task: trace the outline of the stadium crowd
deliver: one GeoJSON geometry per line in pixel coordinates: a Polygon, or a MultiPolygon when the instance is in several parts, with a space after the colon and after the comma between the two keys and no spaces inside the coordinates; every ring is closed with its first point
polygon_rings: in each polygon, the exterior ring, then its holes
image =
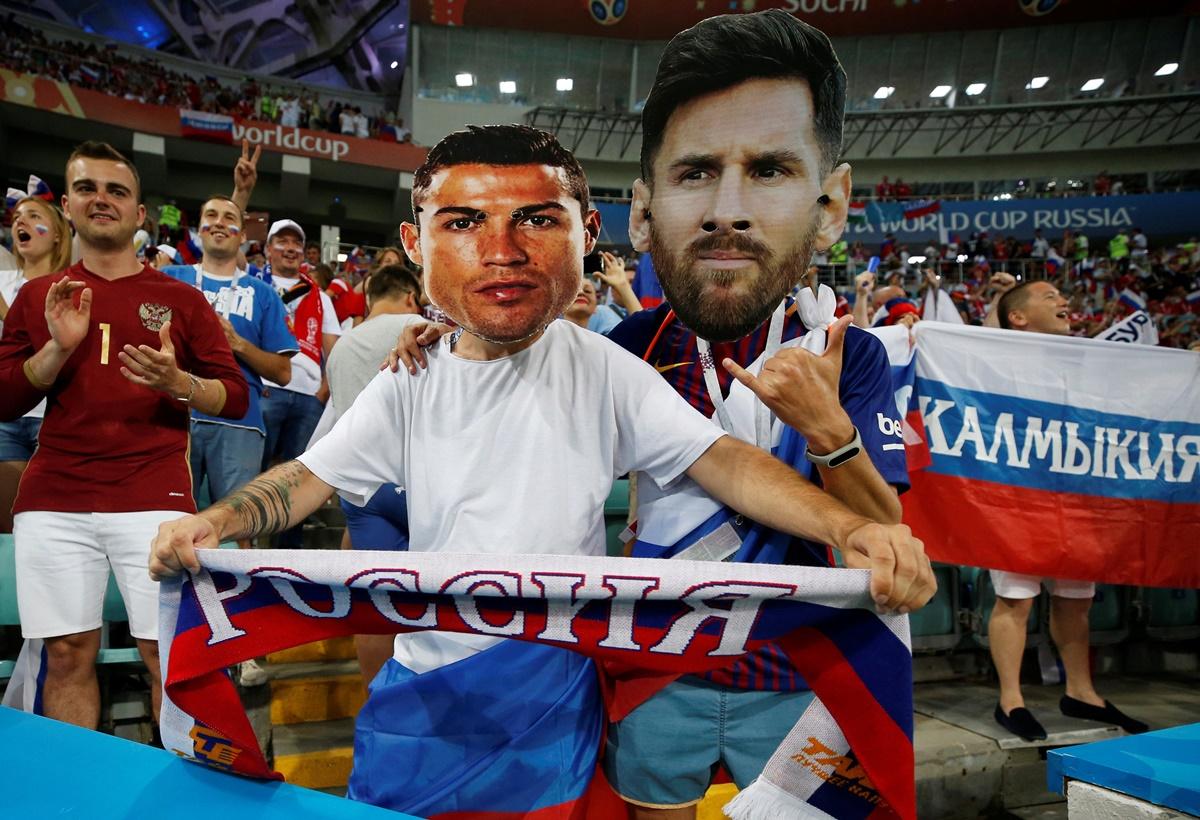
{"type": "Polygon", "coordinates": [[[889,325],[907,313],[931,286],[945,290],[964,324],[983,325],[1001,295],[1022,281],[1045,280],[1054,284],[1067,300],[1072,335],[1092,338],[1137,310],[1144,309],[1152,316],[1161,346],[1195,350],[1200,343],[1200,245],[1194,237],[1178,244],[1153,247],[1140,227],[1128,232],[1122,230],[1092,251],[1087,235],[1065,231],[1061,240],[1049,241],[1038,232],[1032,240],[1020,241],[1011,236],[990,238],[986,232],[971,236],[966,242],[929,240],[923,248],[912,249],[889,235],[874,252],[859,241],[845,249],[841,259],[830,258],[835,249],[816,258],[828,272],[843,264],[850,272],[861,271],[876,257],[877,271],[856,274],[855,286],[842,291],[847,310],[863,297],[873,310],[898,297],[905,305],[889,325]]]}
{"type": "Polygon", "coordinates": [[[381,110],[365,111],[361,107],[329,97],[324,102],[314,90],[296,91],[294,87],[273,86],[260,77],[248,76],[236,87],[211,76],[201,77],[178,72],[149,57],[137,59],[119,52],[116,47],[101,47],[93,43],[51,39],[45,33],[23,25],[10,15],[0,27],[0,67],[19,73],[30,74],[133,101],[218,114],[358,137],[397,142],[409,142],[411,134],[394,112],[381,110]]]}

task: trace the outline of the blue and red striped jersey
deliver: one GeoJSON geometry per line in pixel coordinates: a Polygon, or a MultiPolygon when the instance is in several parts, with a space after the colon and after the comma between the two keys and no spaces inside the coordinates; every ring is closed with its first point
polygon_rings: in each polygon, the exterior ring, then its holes
{"type": "MultiPolygon", "coordinates": [[[[889,363],[883,345],[868,333],[851,327],[846,335],[839,395],[847,412],[860,432],[865,449],[885,479],[903,492],[909,486],[904,451],[894,433],[900,429],[900,414],[894,397],[889,363]]],[[[695,408],[710,418],[716,411],[705,386],[695,334],[676,318],[666,303],[632,315],[609,333],[609,338],[648,362],[695,408]]],[[[776,691],[791,691],[809,688],[777,645],[768,645],[722,669],[704,674],[705,679],[735,688],[776,691]]],[[[736,560],[775,561],[793,565],[830,566],[832,554],[826,546],[796,538],[783,537],[753,522],[745,522],[753,534],[745,539],[785,544],[782,550],[763,550],[747,560],[735,555],[736,560]]],[[[711,344],[714,362],[728,357],[747,368],[765,351],[770,323],[766,322],[739,340],[711,344]]],[[[819,475],[804,458],[804,440],[793,431],[776,446],[774,453],[819,485],[819,475]]],[[[802,337],[807,330],[794,312],[789,311],[783,328],[783,342],[802,337]]],[[[635,555],[667,557],[675,552],[639,541],[635,555]]],[[[735,380],[719,364],[716,371],[725,398],[735,380]]]]}

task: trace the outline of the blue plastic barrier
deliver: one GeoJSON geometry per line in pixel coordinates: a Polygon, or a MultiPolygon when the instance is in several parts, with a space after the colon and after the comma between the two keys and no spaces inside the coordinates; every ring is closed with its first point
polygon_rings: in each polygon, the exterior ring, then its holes
{"type": "Polygon", "coordinates": [[[0,787],[6,817],[153,818],[160,820],[194,820],[199,817],[253,818],[257,820],[294,820],[315,817],[343,820],[401,820],[412,817],[285,783],[260,781],[218,771],[181,759],[170,752],[0,706],[0,787]]]}
{"type": "Polygon", "coordinates": [[[1082,781],[1192,815],[1200,816],[1200,722],[1148,733],[1052,750],[1047,754],[1047,777],[1050,790],[1065,794],[1067,779],[1082,781]]]}

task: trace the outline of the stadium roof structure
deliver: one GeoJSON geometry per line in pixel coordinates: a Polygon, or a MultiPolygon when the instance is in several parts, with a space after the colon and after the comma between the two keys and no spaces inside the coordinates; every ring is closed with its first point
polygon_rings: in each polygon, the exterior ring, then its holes
{"type": "Polygon", "coordinates": [[[408,0],[124,0],[120,3],[97,3],[91,0],[0,0],[0,5],[119,41],[188,57],[224,67],[385,94],[397,94],[406,58],[409,25],[408,0]],[[401,71],[390,68],[394,62],[401,71]]]}
{"type": "MultiPolygon", "coordinates": [[[[1155,145],[1194,145],[1200,142],[1200,93],[1191,93],[1108,99],[1086,99],[1049,103],[852,112],[846,115],[843,137],[843,158],[851,159],[935,157],[1133,147],[1155,145]]],[[[526,112],[526,123],[555,134],[572,151],[611,159],[636,160],[641,142],[641,122],[638,114],[538,106],[526,112]]]]}

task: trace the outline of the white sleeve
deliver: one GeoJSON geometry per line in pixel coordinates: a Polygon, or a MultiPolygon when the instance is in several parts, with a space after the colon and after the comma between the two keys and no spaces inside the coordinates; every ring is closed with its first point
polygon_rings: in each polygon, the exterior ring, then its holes
{"type": "Polygon", "coordinates": [[[336,315],[336,311],[330,298],[323,290],[320,294],[323,310],[322,333],[325,334],[341,336],[342,332],[341,327],[336,315]]]}
{"type": "Polygon", "coordinates": [[[618,475],[636,470],[646,472],[661,489],[680,476],[714,443],[727,433],[692,407],[648,364],[619,348],[614,351],[612,363],[618,446],[616,462],[618,475]]]}
{"type": "Polygon", "coordinates": [[[372,380],[326,435],[297,459],[319,478],[336,489],[340,496],[356,506],[364,506],[384,482],[404,486],[404,462],[403,443],[406,439],[407,416],[404,406],[411,397],[398,375],[408,378],[408,373],[396,374],[384,370],[372,380]]]}

